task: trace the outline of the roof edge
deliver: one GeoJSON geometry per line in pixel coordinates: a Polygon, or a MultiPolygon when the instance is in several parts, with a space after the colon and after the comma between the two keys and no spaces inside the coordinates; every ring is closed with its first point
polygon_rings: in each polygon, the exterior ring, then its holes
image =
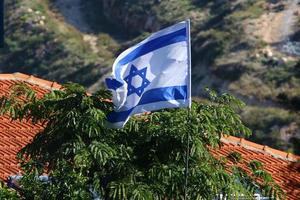
{"type": "Polygon", "coordinates": [[[289,153],[279,150],[271,148],[265,145],[261,145],[244,139],[245,138],[240,138],[226,135],[221,138],[221,142],[228,144],[232,144],[244,147],[244,148],[255,151],[260,152],[271,155],[272,156],[275,158],[279,158],[285,160],[295,162],[300,161],[300,156],[295,155],[291,153],[289,153]]]}
{"type": "Polygon", "coordinates": [[[61,85],[56,82],[54,82],[38,78],[34,76],[25,74],[18,72],[14,73],[8,74],[0,74],[0,80],[13,80],[22,81],[40,86],[40,87],[51,90],[58,90],[62,88],[62,85],[61,85]]]}

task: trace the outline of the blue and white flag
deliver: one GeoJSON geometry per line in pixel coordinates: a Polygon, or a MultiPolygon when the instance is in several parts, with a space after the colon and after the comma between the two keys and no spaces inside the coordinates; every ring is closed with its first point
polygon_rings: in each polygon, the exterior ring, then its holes
{"type": "Polygon", "coordinates": [[[190,37],[190,22],[187,20],[157,32],[153,34],[141,42],[123,52],[115,61],[113,65],[113,70],[111,78],[106,79],[107,88],[113,91],[113,102],[115,106],[115,111],[111,113],[107,116],[108,122],[115,128],[122,128],[128,120],[130,116],[135,114],[167,108],[190,107],[191,103],[191,88],[190,37]]]}

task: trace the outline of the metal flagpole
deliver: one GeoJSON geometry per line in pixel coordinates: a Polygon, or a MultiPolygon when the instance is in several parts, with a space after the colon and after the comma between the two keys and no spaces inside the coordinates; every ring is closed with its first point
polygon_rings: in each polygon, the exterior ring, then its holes
{"type": "Polygon", "coordinates": [[[188,50],[188,65],[189,69],[188,70],[188,79],[189,77],[188,84],[188,93],[189,103],[187,120],[188,126],[186,135],[187,139],[186,160],[185,158],[186,165],[185,168],[185,191],[184,200],[187,200],[188,196],[188,185],[189,167],[189,159],[190,149],[189,145],[190,139],[190,135],[189,131],[190,131],[191,115],[191,48],[190,29],[190,19],[188,19],[186,20],[187,24],[187,32],[188,50]]]}
{"type": "MultiPolygon", "coordinates": [[[[190,140],[189,136],[190,138],[189,130],[191,129],[187,128],[186,139],[187,137],[187,143],[186,156],[185,160],[186,164],[185,169],[185,193],[184,200],[187,200],[188,192],[188,184],[189,168],[189,157],[190,149],[189,144],[190,140]]],[[[190,107],[188,110],[188,114],[187,118],[188,126],[189,128],[189,123],[191,122],[190,117],[190,107]]]]}

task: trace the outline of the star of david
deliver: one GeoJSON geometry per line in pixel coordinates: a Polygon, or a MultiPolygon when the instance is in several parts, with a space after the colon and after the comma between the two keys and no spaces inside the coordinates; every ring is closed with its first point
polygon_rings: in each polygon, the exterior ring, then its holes
{"type": "Polygon", "coordinates": [[[135,93],[139,96],[141,96],[144,91],[144,90],[150,83],[150,81],[146,78],[147,68],[148,67],[142,68],[144,69],[139,70],[133,65],[131,65],[130,71],[128,76],[125,77],[125,81],[128,85],[128,89],[127,96],[128,96],[135,93]]]}

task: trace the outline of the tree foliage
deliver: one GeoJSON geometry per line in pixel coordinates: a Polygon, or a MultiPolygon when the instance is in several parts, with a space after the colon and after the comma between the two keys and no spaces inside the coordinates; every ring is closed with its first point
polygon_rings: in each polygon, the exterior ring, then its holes
{"type": "Polygon", "coordinates": [[[19,198],[19,197],[16,192],[12,189],[9,189],[4,183],[0,182],[0,199],[3,200],[18,200],[19,198]]]}
{"type": "Polygon", "coordinates": [[[21,189],[18,193],[25,199],[88,199],[98,195],[103,199],[146,200],[183,199],[184,190],[185,155],[187,143],[187,132],[191,148],[189,152],[189,172],[188,195],[190,200],[213,199],[221,193],[231,198],[238,198],[239,194],[252,198],[254,191],[261,190],[265,195],[282,198],[283,194],[280,188],[275,184],[270,176],[254,161],[250,167],[253,173],[248,174],[236,165],[230,166],[225,164],[230,158],[216,158],[210,152],[210,148],[217,148],[221,145],[220,138],[224,135],[231,135],[243,133],[247,136],[251,133],[242,123],[236,109],[243,106],[242,102],[227,94],[220,95],[208,90],[210,101],[205,103],[193,103],[189,120],[187,109],[170,109],[131,118],[124,129],[109,129],[106,125],[106,114],[113,109],[113,105],[109,100],[111,96],[108,91],[101,90],[93,94],[87,94],[82,86],[75,84],[66,84],[62,90],[52,91],[41,98],[37,97],[34,91],[25,85],[16,85],[10,97],[4,97],[0,98],[1,114],[7,113],[15,120],[29,120],[35,124],[41,124],[46,128],[35,136],[32,142],[22,149],[18,156],[25,172],[21,182],[21,189]],[[41,182],[37,177],[46,172],[50,176],[50,182],[41,182]]]}

